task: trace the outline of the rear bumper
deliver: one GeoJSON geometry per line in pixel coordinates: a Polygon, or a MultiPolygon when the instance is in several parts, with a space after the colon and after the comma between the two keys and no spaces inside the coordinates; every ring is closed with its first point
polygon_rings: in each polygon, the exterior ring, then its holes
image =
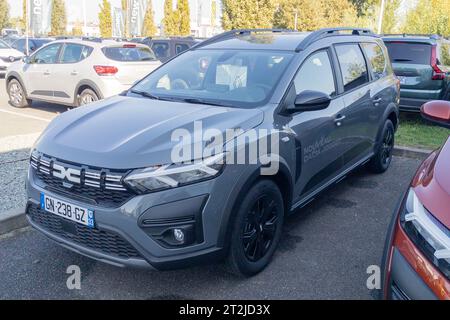
{"type": "Polygon", "coordinates": [[[430,100],[423,99],[405,98],[402,97],[400,100],[399,108],[401,111],[416,112],[420,112],[420,109],[422,105],[430,100]]]}

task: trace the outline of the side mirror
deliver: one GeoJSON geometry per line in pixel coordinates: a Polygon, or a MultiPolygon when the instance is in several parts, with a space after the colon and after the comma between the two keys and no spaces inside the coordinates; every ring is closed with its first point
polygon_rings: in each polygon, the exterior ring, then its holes
{"type": "Polygon", "coordinates": [[[288,111],[292,113],[306,111],[313,111],[325,109],[328,107],[331,101],[331,97],[327,94],[317,91],[305,90],[296,96],[294,106],[288,108],[288,111]]]}
{"type": "Polygon", "coordinates": [[[423,118],[439,126],[444,127],[450,129],[450,102],[437,100],[435,101],[431,101],[424,104],[421,108],[421,114],[423,118]]]}

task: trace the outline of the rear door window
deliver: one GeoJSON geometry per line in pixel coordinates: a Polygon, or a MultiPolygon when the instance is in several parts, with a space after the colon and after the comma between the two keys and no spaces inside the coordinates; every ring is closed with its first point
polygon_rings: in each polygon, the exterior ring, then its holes
{"type": "Polygon", "coordinates": [[[148,61],[157,60],[154,54],[149,48],[145,47],[135,47],[126,45],[121,47],[107,47],[102,49],[102,50],[106,57],[110,59],[115,61],[126,62],[131,62],[148,61]]]}
{"type": "Polygon", "coordinates": [[[337,45],[336,50],[341,70],[344,89],[346,92],[350,90],[354,89],[369,82],[369,81],[366,63],[362,52],[358,44],[345,44],[343,45],[337,45]]]}
{"type": "Polygon", "coordinates": [[[431,45],[429,44],[416,43],[410,42],[393,41],[391,42],[385,42],[387,48],[392,62],[395,63],[414,64],[429,65],[431,60],[431,45]]]}
{"type": "Polygon", "coordinates": [[[372,76],[374,80],[378,80],[386,75],[387,62],[382,49],[380,46],[374,43],[363,43],[362,46],[365,52],[372,69],[372,76]]]}
{"type": "Polygon", "coordinates": [[[89,56],[92,51],[92,48],[85,46],[77,44],[72,44],[70,43],[65,45],[61,60],[61,63],[76,63],[81,61],[85,59],[89,56]]]}

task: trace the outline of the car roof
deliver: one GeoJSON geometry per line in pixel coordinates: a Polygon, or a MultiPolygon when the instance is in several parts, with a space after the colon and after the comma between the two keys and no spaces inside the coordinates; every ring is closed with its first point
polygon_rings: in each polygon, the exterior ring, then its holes
{"type": "Polygon", "coordinates": [[[325,38],[332,42],[341,42],[344,38],[347,42],[350,38],[359,41],[369,41],[377,36],[371,30],[359,28],[325,28],[310,32],[301,32],[289,30],[277,29],[250,29],[232,30],[203,41],[193,47],[193,49],[201,49],[206,48],[210,49],[263,50],[293,51],[298,52],[302,51],[314,43],[325,38]]]}
{"type": "Polygon", "coordinates": [[[87,46],[99,48],[117,46],[115,47],[120,47],[126,45],[130,45],[138,47],[148,47],[144,45],[139,43],[129,42],[121,42],[114,40],[101,40],[103,39],[95,40],[91,40],[79,39],[75,38],[73,39],[64,39],[53,41],[53,43],[72,43],[85,45],[87,46]]]}
{"type": "Polygon", "coordinates": [[[435,35],[415,35],[402,34],[398,35],[388,35],[382,36],[383,41],[388,41],[386,42],[394,41],[405,42],[416,43],[420,43],[435,44],[438,40],[442,39],[439,36],[435,35]]]}
{"type": "Polygon", "coordinates": [[[229,38],[206,45],[204,48],[213,49],[256,49],[273,50],[294,51],[297,47],[310,33],[304,32],[285,32],[275,33],[258,32],[254,33],[248,33],[236,35],[235,37],[229,38]]]}

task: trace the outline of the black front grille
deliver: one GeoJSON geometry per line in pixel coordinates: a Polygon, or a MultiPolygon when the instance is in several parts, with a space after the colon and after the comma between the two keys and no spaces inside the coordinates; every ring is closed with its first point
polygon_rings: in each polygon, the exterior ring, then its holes
{"type": "Polygon", "coordinates": [[[85,185],[74,184],[70,189],[63,186],[64,180],[59,179],[41,172],[35,171],[38,178],[45,184],[45,188],[53,192],[76,200],[88,202],[92,204],[97,204],[104,207],[111,207],[109,208],[117,207],[124,203],[136,195],[129,191],[107,190],[97,188],[85,185]]]}
{"type": "Polygon", "coordinates": [[[60,195],[87,203],[111,208],[118,207],[136,195],[135,193],[129,190],[123,185],[122,181],[129,171],[123,170],[112,170],[93,167],[72,163],[33,151],[30,161],[30,165],[39,180],[42,181],[42,187],[60,195]]]}
{"type": "Polygon", "coordinates": [[[45,212],[37,206],[31,205],[27,208],[27,213],[33,222],[53,234],[68,240],[82,246],[102,253],[120,258],[141,258],[140,254],[124,239],[119,235],[110,231],[100,230],[96,228],[91,228],[59,217],[53,214],[45,212]]]}

